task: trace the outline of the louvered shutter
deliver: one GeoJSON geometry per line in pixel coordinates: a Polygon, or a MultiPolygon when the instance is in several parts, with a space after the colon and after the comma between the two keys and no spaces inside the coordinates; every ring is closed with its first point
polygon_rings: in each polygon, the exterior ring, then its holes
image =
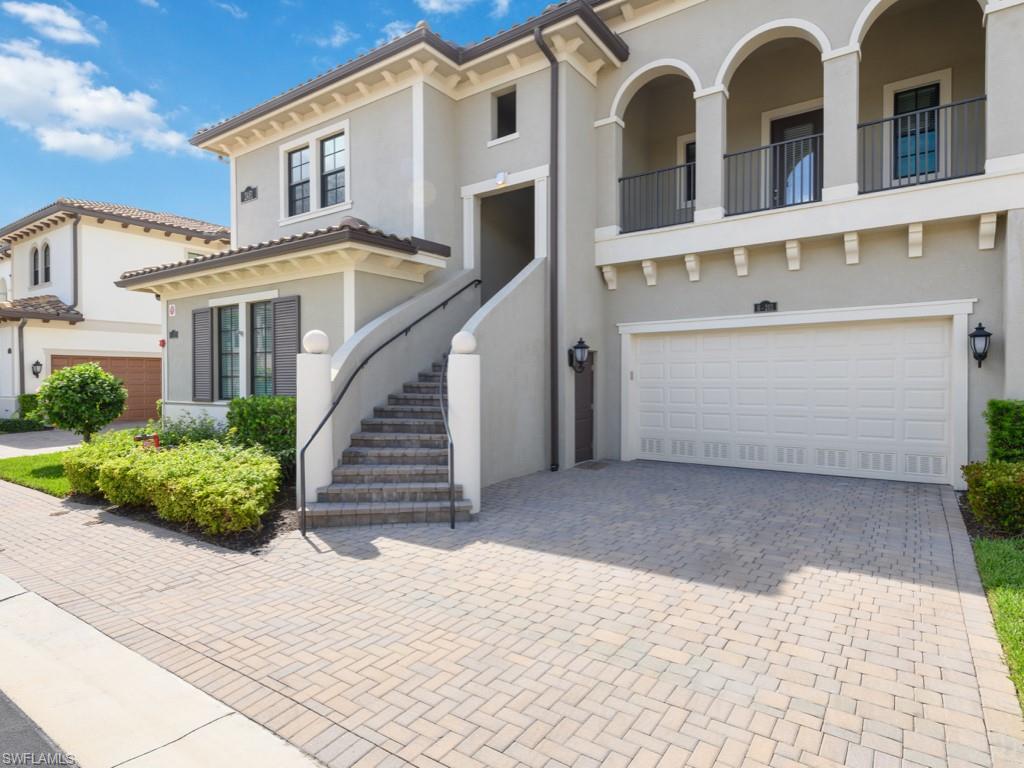
{"type": "Polygon", "coordinates": [[[273,313],[273,390],[275,395],[296,395],[296,357],[300,349],[300,297],[296,295],[276,299],[272,301],[273,313]]]}
{"type": "Polygon", "coordinates": [[[198,402],[213,402],[214,378],[213,321],[214,314],[211,308],[193,310],[192,317],[192,400],[198,402]]]}

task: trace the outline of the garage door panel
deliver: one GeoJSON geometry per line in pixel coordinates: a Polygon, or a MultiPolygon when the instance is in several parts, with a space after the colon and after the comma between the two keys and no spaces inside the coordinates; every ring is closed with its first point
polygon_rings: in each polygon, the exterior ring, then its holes
{"type": "Polygon", "coordinates": [[[671,364],[661,366],[671,379],[657,379],[657,359],[635,362],[648,377],[638,386],[637,423],[646,458],[920,481],[948,482],[950,469],[951,407],[950,321],[946,320],[911,320],[663,335],[663,342],[645,348],[673,350],[671,364]],[[669,395],[655,403],[643,387],[657,384],[669,395]],[[655,425],[655,410],[665,414],[660,425],[655,425]],[[672,386],[684,375],[687,387],[672,386]]]}
{"type": "Polygon", "coordinates": [[[125,409],[119,421],[145,421],[156,417],[156,402],[161,398],[162,380],[160,358],[129,357],[94,355],[51,355],[50,366],[53,371],[88,362],[93,362],[122,381],[128,393],[125,409]]]}

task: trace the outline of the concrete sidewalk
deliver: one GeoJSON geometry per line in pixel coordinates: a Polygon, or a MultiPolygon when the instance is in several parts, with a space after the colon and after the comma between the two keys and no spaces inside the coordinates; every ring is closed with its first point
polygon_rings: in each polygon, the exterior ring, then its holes
{"type": "Polygon", "coordinates": [[[87,768],[129,767],[138,768],[239,765],[260,768],[314,768],[318,763],[254,722],[56,606],[0,574],[0,686],[13,702],[66,752],[87,768]]]}

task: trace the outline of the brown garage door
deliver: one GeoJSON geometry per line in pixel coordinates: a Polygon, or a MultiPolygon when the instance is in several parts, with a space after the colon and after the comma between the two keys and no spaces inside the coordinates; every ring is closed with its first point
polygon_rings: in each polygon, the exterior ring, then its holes
{"type": "Polygon", "coordinates": [[[144,421],[157,416],[156,402],[161,396],[161,358],[63,355],[53,355],[51,359],[51,369],[55,371],[67,367],[88,362],[94,362],[100,365],[104,370],[120,379],[124,384],[128,393],[126,409],[120,421],[144,421]]]}

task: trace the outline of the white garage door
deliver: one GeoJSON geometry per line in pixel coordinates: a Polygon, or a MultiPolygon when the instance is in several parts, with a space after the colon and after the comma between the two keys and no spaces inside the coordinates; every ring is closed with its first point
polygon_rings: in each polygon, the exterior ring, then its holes
{"type": "Polygon", "coordinates": [[[639,458],[928,482],[949,482],[951,470],[950,320],[931,319],[827,324],[753,329],[635,335],[631,427],[635,430],[633,450],[639,458]]]}

